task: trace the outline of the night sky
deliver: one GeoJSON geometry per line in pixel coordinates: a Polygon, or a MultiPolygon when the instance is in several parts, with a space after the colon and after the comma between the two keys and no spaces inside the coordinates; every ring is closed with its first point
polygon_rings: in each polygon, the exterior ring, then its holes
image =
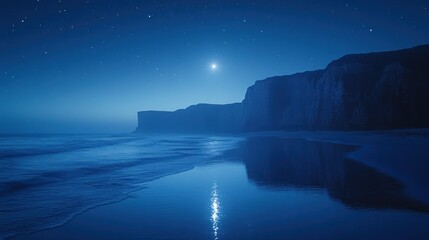
{"type": "Polygon", "coordinates": [[[257,80],[267,77],[323,68],[331,61],[346,54],[399,49],[429,43],[429,0],[318,1],[314,0],[254,1],[240,1],[226,0],[212,1],[196,0],[192,1],[176,0],[166,1],[128,0],[1,0],[0,10],[0,133],[69,132],[131,132],[136,125],[136,112],[142,110],[173,110],[197,103],[228,103],[241,101],[247,88],[257,80]]]}

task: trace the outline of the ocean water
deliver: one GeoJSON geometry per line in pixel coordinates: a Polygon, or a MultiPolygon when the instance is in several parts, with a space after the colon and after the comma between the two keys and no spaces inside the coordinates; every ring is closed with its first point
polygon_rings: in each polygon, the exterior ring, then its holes
{"type": "MultiPolygon", "coordinates": [[[[0,141],[0,237],[8,239],[429,239],[429,202],[412,196],[400,179],[367,164],[347,158],[360,147],[355,146],[272,136],[203,136],[79,135],[23,135],[17,136],[3,136],[0,141]]],[[[428,168],[426,163],[419,167],[428,168]]]]}

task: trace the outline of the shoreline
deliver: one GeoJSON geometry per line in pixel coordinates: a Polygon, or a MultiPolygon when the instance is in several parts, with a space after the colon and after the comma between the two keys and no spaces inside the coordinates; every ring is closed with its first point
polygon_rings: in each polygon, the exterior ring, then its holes
{"type": "MultiPolygon", "coordinates": [[[[426,174],[429,170],[429,133],[429,129],[403,129],[379,131],[322,131],[308,132],[304,131],[288,132],[265,132],[262,136],[272,136],[291,139],[295,138],[310,141],[326,142],[345,145],[357,146],[357,150],[347,153],[345,157],[362,163],[370,167],[374,168],[399,180],[405,185],[407,192],[411,196],[424,201],[429,202],[429,189],[426,188],[429,186],[429,176],[426,174]]],[[[253,133],[247,136],[260,136],[262,135],[253,133]]]]}
{"type": "MultiPolygon", "coordinates": [[[[363,131],[355,132],[332,132],[328,131],[318,132],[263,132],[228,136],[242,138],[244,142],[246,138],[266,136],[271,137],[276,137],[288,139],[304,139],[307,141],[326,142],[343,145],[357,146],[357,149],[348,153],[343,157],[365,164],[399,180],[403,184],[408,195],[418,200],[429,202],[429,191],[424,187],[429,185],[429,178],[426,174],[429,162],[423,162],[429,155],[429,150],[423,146],[429,146],[428,128],[424,131],[414,130],[411,133],[410,130],[374,132],[363,131]],[[403,159],[406,155],[411,156],[411,160],[403,159]],[[423,167],[419,167],[418,162],[423,163],[423,167]]],[[[5,237],[4,239],[18,239],[25,238],[25,236],[62,227],[77,217],[85,214],[89,211],[107,205],[114,205],[119,204],[141,191],[146,187],[142,186],[128,193],[121,200],[117,200],[90,207],[80,212],[75,214],[63,222],[50,227],[26,234],[19,234],[5,237]]],[[[213,162],[211,158],[204,161],[197,161],[181,171],[173,171],[140,184],[147,185],[154,181],[181,173],[188,172],[196,167],[203,166],[213,162]]],[[[224,156],[219,156],[214,158],[216,163],[216,159],[224,156]]],[[[198,158],[199,156],[188,156],[198,158]]]]}

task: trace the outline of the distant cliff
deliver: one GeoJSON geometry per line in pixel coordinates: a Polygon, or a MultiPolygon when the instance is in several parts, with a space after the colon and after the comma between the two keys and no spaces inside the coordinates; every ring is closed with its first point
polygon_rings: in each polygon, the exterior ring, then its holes
{"type": "Polygon", "coordinates": [[[194,133],[232,132],[240,131],[242,129],[241,108],[241,103],[236,103],[234,104],[221,105],[209,104],[201,104],[193,105],[185,109],[181,109],[173,112],[153,111],[143,111],[138,113],[138,127],[135,132],[140,132],[151,133],[155,132],[174,133],[181,133],[185,132],[194,133]]]}
{"type": "Polygon", "coordinates": [[[185,109],[172,112],[166,112],[146,111],[138,113],[139,121],[137,132],[219,132],[306,129],[370,130],[375,129],[414,128],[429,127],[429,44],[413,48],[388,52],[348,55],[330,63],[326,69],[285,76],[273,77],[258,81],[252,86],[248,88],[245,98],[241,103],[222,105],[199,104],[185,109]]]}

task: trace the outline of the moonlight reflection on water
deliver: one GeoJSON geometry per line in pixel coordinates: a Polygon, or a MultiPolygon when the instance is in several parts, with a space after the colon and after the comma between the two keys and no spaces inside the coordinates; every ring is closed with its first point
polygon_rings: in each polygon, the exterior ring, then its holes
{"type": "Polygon", "coordinates": [[[217,185],[215,182],[212,187],[211,198],[211,217],[214,239],[217,240],[218,238],[219,223],[220,217],[220,205],[217,187],[217,185]]]}

